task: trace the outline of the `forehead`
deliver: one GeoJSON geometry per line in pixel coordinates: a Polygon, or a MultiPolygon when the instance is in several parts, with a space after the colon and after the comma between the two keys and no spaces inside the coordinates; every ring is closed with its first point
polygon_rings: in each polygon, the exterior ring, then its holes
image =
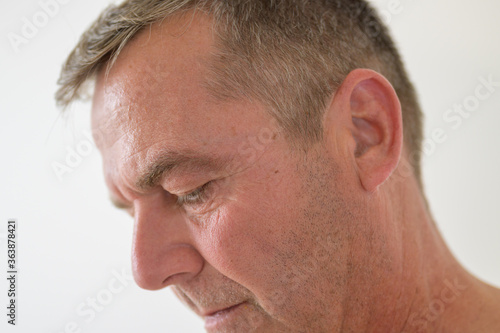
{"type": "Polygon", "coordinates": [[[187,13],[182,16],[163,22],[141,32],[126,46],[107,76],[102,70],[97,77],[92,110],[92,126],[97,145],[102,152],[106,169],[140,169],[142,165],[167,149],[171,151],[180,150],[198,151],[204,154],[222,154],[232,149],[249,135],[263,127],[269,126],[269,117],[258,104],[242,101],[219,103],[214,100],[203,86],[207,76],[210,57],[214,50],[213,36],[210,19],[199,13],[187,13]]]}
{"type": "Polygon", "coordinates": [[[156,125],[175,122],[184,124],[189,113],[168,112],[175,109],[188,109],[193,104],[206,103],[207,95],[201,86],[205,77],[209,53],[213,45],[209,19],[197,13],[196,16],[185,14],[145,29],[126,45],[106,77],[104,68],[97,76],[92,113],[92,127],[101,133],[106,142],[98,142],[104,147],[115,144],[121,135],[127,136],[127,141],[134,142],[144,132],[154,131],[156,125]]]}

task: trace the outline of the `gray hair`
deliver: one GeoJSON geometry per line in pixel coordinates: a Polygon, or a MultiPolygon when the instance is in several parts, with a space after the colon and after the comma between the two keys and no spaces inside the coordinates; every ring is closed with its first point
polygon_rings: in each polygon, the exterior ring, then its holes
{"type": "Polygon", "coordinates": [[[209,70],[212,75],[206,87],[212,95],[221,100],[245,97],[258,100],[266,105],[269,111],[289,136],[307,144],[315,142],[321,138],[323,132],[322,119],[328,101],[350,71],[357,68],[370,68],[382,74],[390,81],[401,101],[405,144],[411,154],[410,162],[420,183],[420,164],[422,133],[422,115],[413,86],[409,80],[398,52],[386,28],[372,7],[364,0],[137,0],[127,0],[117,6],[113,5],[107,8],[83,35],[64,65],[58,82],[60,87],[56,94],[58,105],[65,107],[83,95],[82,86],[106,65],[109,70],[126,44],[144,28],[170,17],[193,10],[203,11],[212,18],[217,37],[217,52],[213,57],[209,70]]]}

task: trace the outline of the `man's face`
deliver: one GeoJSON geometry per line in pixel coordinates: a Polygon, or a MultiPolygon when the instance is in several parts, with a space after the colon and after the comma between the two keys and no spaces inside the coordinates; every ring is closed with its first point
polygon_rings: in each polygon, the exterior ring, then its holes
{"type": "Polygon", "coordinates": [[[113,200],[126,207],[135,218],[132,260],[135,279],[142,288],[159,289],[172,284],[175,294],[198,314],[205,317],[207,330],[217,332],[310,332],[333,331],[341,327],[342,317],[357,310],[349,303],[354,298],[358,304],[365,291],[355,289],[370,275],[375,281],[383,275],[373,275],[374,266],[384,270],[384,254],[374,258],[366,253],[380,250],[372,243],[373,233],[366,226],[366,213],[352,189],[356,186],[340,151],[338,156],[325,155],[321,144],[311,153],[292,152],[284,135],[260,102],[245,100],[218,102],[211,98],[203,85],[213,47],[208,20],[197,16],[188,27],[191,17],[176,19],[142,33],[127,46],[107,78],[101,73],[98,78],[94,97],[92,119],[95,138],[102,153],[106,180],[113,200]]]}

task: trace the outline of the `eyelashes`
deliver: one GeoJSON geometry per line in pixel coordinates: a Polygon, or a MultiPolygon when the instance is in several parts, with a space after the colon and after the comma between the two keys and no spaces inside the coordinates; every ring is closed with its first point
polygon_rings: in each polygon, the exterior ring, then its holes
{"type": "Polygon", "coordinates": [[[186,194],[177,196],[177,205],[182,206],[192,206],[202,204],[208,199],[208,193],[207,193],[209,188],[213,183],[213,181],[210,181],[197,188],[191,192],[186,194]]]}

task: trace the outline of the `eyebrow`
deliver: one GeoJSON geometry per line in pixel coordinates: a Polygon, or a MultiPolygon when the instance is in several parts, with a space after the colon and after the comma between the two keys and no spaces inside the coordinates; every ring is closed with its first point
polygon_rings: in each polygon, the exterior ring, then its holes
{"type": "Polygon", "coordinates": [[[139,177],[135,185],[138,190],[147,191],[157,186],[162,179],[177,170],[181,169],[197,171],[206,170],[217,171],[223,169],[231,159],[227,157],[218,157],[206,155],[201,155],[197,152],[191,151],[175,152],[171,151],[163,153],[146,167],[139,177]]]}

